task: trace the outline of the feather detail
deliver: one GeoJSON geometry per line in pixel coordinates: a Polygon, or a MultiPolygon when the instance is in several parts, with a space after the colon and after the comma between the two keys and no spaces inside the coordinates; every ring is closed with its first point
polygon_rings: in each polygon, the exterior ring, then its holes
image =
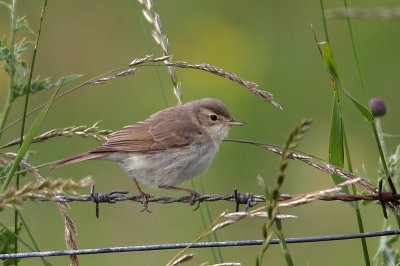
{"type": "Polygon", "coordinates": [[[70,164],[81,161],[97,158],[101,157],[105,155],[104,153],[94,153],[86,152],[84,153],[83,153],[66,158],[55,162],[49,165],[50,169],[53,169],[62,166],[70,164]]]}

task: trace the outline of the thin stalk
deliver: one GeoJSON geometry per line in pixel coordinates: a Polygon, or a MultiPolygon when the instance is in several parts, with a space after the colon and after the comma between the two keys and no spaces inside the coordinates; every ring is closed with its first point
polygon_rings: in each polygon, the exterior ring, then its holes
{"type": "Polygon", "coordinates": [[[15,232],[11,231],[6,225],[0,222],[0,226],[2,226],[5,230],[14,235],[15,238],[17,239],[30,250],[33,251],[34,251],[36,250],[32,247],[22,239],[19,235],[15,234],[15,232]]]}
{"type": "MultiPolygon", "coordinates": [[[[208,202],[204,202],[206,203],[206,208],[208,217],[210,224],[213,220],[213,219],[208,202]]],[[[201,177],[200,175],[199,180],[201,187],[201,194],[206,194],[206,192],[203,180],[202,179],[202,175],[201,177]]],[[[219,260],[221,263],[225,260],[223,260],[222,252],[220,248],[221,247],[218,247],[216,248],[218,252],[219,260]]],[[[219,241],[218,238],[216,231],[213,231],[213,236],[215,241],[217,242],[219,241]]],[[[215,259],[215,263],[218,263],[217,259],[216,261],[215,259]]]]}
{"type": "MultiPolygon", "coordinates": [[[[26,93],[23,114],[22,119],[22,123],[20,135],[20,139],[23,140],[24,135],[25,127],[29,98],[33,72],[36,60],[36,56],[39,42],[41,33],[42,24],[44,17],[45,11],[47,4],[47,0],[44,0],[40,20],[37,36],[37,37],[34,49],[33,54],[30,72],[29,74],[28,85],[28,90],[26,93]]],[[[20,146],[21,148],[22,142],[21,140],[19,148],[20,146]]]]}
{"type": "MultiPolygon", "coordinates": [[[[203,212],[203,208],[199,208],[200,214],[204,228],[206,229],[208,226],[208,225],[205,218],[205,214],[203,212]]],[[[211,250],[213,258],[215,263],[218,263],[216,254],[215,249],[214,247],[211,247],[211,250]]],[[[191,185],[192,189],[196,191],[196,187],[193,179],[191,179],[191,185]]],[[[212,242],[211,235],[209,234],[207,234],[207,238],[209,242],[212,242]]],[[[206,201],[205,203],[207,203],[206,201]]],[[[208,206],[207,207],[208,209],[208,206]]]]}
{"type": "Polygon", "coordinates": [[[28,150],[41,124],[45,118],[60,89],[63,84],[62,82],[56,91],[55,91],[46,105],[38,115],[33,123],[24,140],[13,163],[10,166],[8,173],[4,182],[0,189],[0,193],[4,193],[13,177],[19,166],[24,156],[28,150]]]}
{"type": "Polygon", "coordinates": [[[0,138],[1,140],[2,133],[10,111],[12,106],[12,102],[10,95],[11,97],[11,92],[9,92],[7,98],[1,118],[0,125],[0,138]]]}
{"type": "MultiPolygon", "coordinates": [[[[37,243],[34,238],[30,230],[21,213],[18,209],[16,209],[21,220],[24,225],[25,229],[29,236],[34,246],[36,251],[39,252],[40,252],[40,250],[37,243]]],[[[45,257],[41,257],[42,261],[46,264],[44,265],[52,265],[45,257]]]]}
{"type": "MultiPolygon", "coordinates": [[[[23,113],[21,129],[20,134],[20,139],[23,140],[24,138],[25,127],[27,111],[29,99],[31,85],[34,67],[35,66],[37,50],[40,38],[41,30],[42,25],[47,4],[47,0],[44,0],[41,14],[38,32],[34,49],[28,81],[27,91],[25,96],[25,100],[23,113]]],[[[19,217],[21,217],[21,220],[25,227],[28,231],[28,234],[36,248],[38,252],[39,250],[35,240],[33,236],[30,232],[27,225],[20,212],[16,207],[14,210],[14,225],[17,229],[19,217]]],[[[21,175],[17,174],[16,179],[16,189],[18,190],[20,186],[20,176],[21,175]]],[[[15,253],[18,253],[18,242],[15,238],[15,253]]],[[[18,148],[21,148],[23,141],[21,141],[18,148]]],[[[18,171],[22,170],[20,164],[18,167],[18,171]]],[[[16,266],[18,263],[16,260],[16,266]]]]}
{"type": "MultiPolygon", "coordinates": [[[[359,77],[361,86],[363,91],[365,101],[366,101],[368,107],[368,98],[366,88],[362,77],[361,70],[359,62],[354,38],[353,34],[351,21],[350,16],[346,16],[347,23],[350,37],[355,61],[357,70],[357,73],[359,77]]],[[[343,0],[345,9],[347,9],[348,5],[347,4],[347,0],[343,0]]]]}
{"type": "MultiPolygon", "coordinates": [[[[350,18],[347,22],[352,43],[353,51],[357,67],[358,73],[362,86],[364,93],[365,98],[366,96],[366,90],[362,79],[361,72],[358,60],[357,52],[356,52],[350,18]]],[[[344,127],[343,121],[342,119],[342,123],[343,145],[350,174],[353,172],[348,144],[344,127]]],[[[355,202],[354,204],[358,227],[360,233],[364,233],[364,228],[360,210],[359,203],[355,202]]],[[[369,266],[370,262],[367,244],[365,239],[361,237],[361,241],[365,263],[365,265],[369,266]]],[[[328,32],[327,30],[326,19],[323,4],[323,0],[320,0],[320,3],[324,28],[325,32],[326,40],[329,44],[328,32]]],[[[353,183],[352,188],[353,194],[356,194],[356,188],[353,183]]],[[[342,117],[340,102],[339,103],[339,108],[340,116],[342,117]]],[[[348,1],[344,0],[344,4],[347,9],[347,2],[348,1]]]]}
{"type": "Polygon", "coordinates": [[[383,153],[386,159],[387,157],[387,149],[383,134],[381,123],[381,119],[378,117],[374,119],[376,120],[375,121],[377,129],[379,140],[382,147],[383,153]]]}
{"type": "MultiPolygon", "coordinates": [[[[382,163],[383,168],[386,176],[387,178],[391,178],[390,175],[387,165],[384,152],[382,142],[381,144],[380,137],[378,131],[377,126],[375,122],[373,122],[371,123],[373,130],[374,134],[376,143],[377,143],[378,149],[382,163]]],[[[400,228],[400,217],[397,215],[395,216],[398,228],[400,228]]]]}
{"type": "MultiPolygon", "coordinates": [[[[169,107],[169,104],[165,88],[163,84],[159,70],[156,66],[155,68],[155,72],[158,80],[160,84],[160,87],[162,92],[163,98],[167,107],[169,107]]],[[[144,31],[145,33],[145,24],[143,20],[143,18],[138,5],[138,17],[140,21],[143,33],[144,31]]],[[[146,45],[148,48],[150,52],[150,54],[153,54],[153,51],[152,51],[149,38],[147,34],[143,34],[146,41],[146,45]]]]}
{"type": "Polygon", "coordinates": [[[15,39],[17,29],[16,24],[16,6],[17,0],[12,0],[10,13],[11,17],[11,22],[10,45],[10,51],[9,74],[9,89],[6,102],[5,109],[4,109],[0,124],[0,138],[1,140],[2,131],[1,131],[4,127],[10,111],[12,104],[13,100],[12,99],[12,93],[14,88],[15,72],[15,39]]]}
{"type": "MultiPolygon", "coordinates": [[[[3,115],[0,129],[3,128],[8,117],[12,105],[13,99],[12,94],[14,89],[15,71],[15,41],[17,29],[16,24],[17,17],[16,16],[16,8],[17,0],[12,0],[11,9],[11,29],[10,50],[9,73],[9,89],[7,99],[7,103],[3,115]]],[[[18,220],[18,215],[15,210],[14,217],[14,232],[17,236],[18,220]]],[[[18,254],[18,243],[17,238],[15,238],[14,247],[14,252],[18,254]]],[[[15,265],[18,266],[18,260],[15,260],[15,265]]],[[[1,137],[1,131],[0,133],[0,139],[1,137]]],[[[17,180],[17,184],[19,183],[17,180]]]]}
{"type": "Polygon", "coordinates": [[[282,229],[282,223],[280,219],[276,219],[275,222],[275,228],[276,226],[275,232],[280,242],[281,249],[284,255],[286,262],[286,264],[290,266],[294,264],[289,251],[282,229]]]}
{"type": "MultiPolygon", "coordinates": [[[[40,165],[34,166],[36,169],[39,169],[50,165],[54,162],[47,162],[49,163],[45,163],[40,165]]],[[[29,170],[26,169],[21,170],[14,173],[16,174],[20,174],[25,173],[29,170]]],[[[0,176],[0,182],[4,182],[2,181],[7,177],[5,176],[0,176]]]]}
{"type": "MultiPolygon", "coordinates": [[[[365,232],[362,219],[361,214],[359,203],[360,202],[356,201],[354,203],[358,227],[360,233],[364,233],[365,232]]],[[[346,134],[343,127],[343,136],[345,153],[349,171],[351,173],[353,173],[352,165],[350,157],[349,147],[348,146],[346,134]]],[[[367,266],[371,265],[370,262],[367,244],[365,238],[361,238],[361,243],[362,245],[365,264],[367,266]]],[[[355,184],[352,184],[352,193],[356,195],[357,192],[355,184]]]]}
{"type": "Polygon", "coordinates": [[[379,136],[376,125],[373,121],[371,124],[373,131],[376,143],[378,147],[378,149],[382,162],[383,167],[386,177],[388,177],[390,176],[386,161],[382,146],[380,141],[379,136]]]}
{"type": "Polygon", "coordinates": [[[320,0],[320,6],[322,15],[322,19],[324,28],[325,38],[326,42],[330,43],[329,42],[329,39],[327,27],[325,12],[323,2],[323,0],[320,0]]]}

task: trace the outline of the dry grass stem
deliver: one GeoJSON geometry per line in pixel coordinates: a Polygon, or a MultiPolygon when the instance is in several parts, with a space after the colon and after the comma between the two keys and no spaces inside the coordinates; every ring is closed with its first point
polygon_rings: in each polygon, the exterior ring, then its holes
{"type": "Polygon", "coordinates": [[[214,232],[227,226],[231,224],[237,222],[234,220],[227,220],[227,221],[220,223],[214,226],[211,230],[211,232],[214,232]]]}
{"type": "Polygon", "coordinates": [[[212,232],[212,229],[225,214],[229,212],[226,210],[220,214],[219,217],[218,217],[212,221],[210,225],[201,233],[199,237],[198,237],[194,240],[186,247],[184,248],[167,263],[167,266],[171,266],[172,263],[178,259],[176,258],[178,258],[195,243],[199,241],[206,236],[212,232]]]}
{"type": "MultiPolygon", "coordinates": [[[[84,137],[90,137],[100,141],[101,140],[107,140],[107,136],[113,132],[110,130],[104,130],[99,128],[98,125],[101,122],[99,121],[94,124],[95,125],[89,126],[82,125],[80,126],[72,126],[61,129],[53,129],[38,136],[33,139],[32,143],[36,143],[48,140],[48,139],[60,136],[65,136],[70,137],[74,135],[84,137]]],[[[13,140],[1,147],[4,148],[19,144],[21,142],[20,138],[13,140]]]]}
{"type": "Polygon", "coordinates": [[[135,66],[140,65],[147,62],[159,62],[172,59],[170,55],[168,55],[156,58],[154,58],[153,60],[152,55],[147,55],[143,58],[136,58],[130,62],[129,66],[135,66]]]}
{"type": "MultiPolygon", "coordinates": [[[[288,157],[289,159],[298,160],[303,162],[325,173],[331,174],[335,173],[341,177],[345,180],[351,180],[355,179],[359,180],[354,184],[365,190],[370,191],[374,193],[378,193],[378,189],[373,185],[367,181],[341,168],[331,164],[322,159],[312,155],[296,150],[292,152],[288,157]],[[321,162],[321,164],[311,161],[316,160],[321,162]]],[[[264,143],[250,141],[244,140],[234,140],[226,139],[225,141],[233,142],[250,144],[262,147],[268,150],[277,154],[282,155],[282,147],[275,145],[264,143]]]]}
{"type": "Polygon", "coordinates": [[[25,184],[22,188],[18,190],[14,187],[8,188],[4,193],[0,195],[0,211],[5,207],[18,207],[22,202],[30,199],[32,200],[36,200],[44,197],[49,200],[53,200],[56,196],[57,193],[63,193],[69,192],[75,194],[75,189],[87,187],[94,181],[91,177],[86,177],[76,182],[70,179],[66,180],[62,179],[54,180],[56,179],[46,179],[40,182],[36,183],[29,183],[25,184]]]}
{"type": "Polygon", "coordinates": [[[356,178],[358,179],[349,180],[342,183],[332,188],[325,189],[316,191],[311,193],[306,193],[298,195],[290,199],[279,202],[278,205],[280,207],[289,207],[301,205],[309,203],[316,200],[324,200],[325,198],[329,198],[331,197],[342,190],[342,188],[348,185],[354,184],[358,182],[360,178],[356,178]]]}
{"type": "MultiPolygon", "coordinates": [[[[239,220],[244,218],[247,217],[252,217],[269,218],[268,213],[264,211],[258,211],[261,209],[256,209],[256,211],[244,212],[238,212],[228,213],[223,216],[226,218],[231,218],[235,220],[239,220]]],[[[297,216],[291,215],[286,215],[280,214],[276,216],[279,219],[284,219],[297,218],[297,216]]],[[[265,206],[261,208],[266,208],[265,206]]]]}
{"type": "MultiPolygon", "coordinates": [[[[289,159],[298,160],[303,162],[323,172],[330,174],[334,173],[341,177],[344,180],[356,180],[355,184],[364,190],[369,191],[373,193],[378,193],[378,188],[372,184],[365,180],[341,168],[331,164],[322,159],[312,155],[296,150],[288,156],[289,159]],[[323,165],[317,163],[312,161],[313,160],[320,161],[323,165]]],[[[265,143],[261,143],[257,142],[242,140],[227,140],[226,141],[251,144],[262,147],[268,150],[278,154],[282,155],[282,147],[265,143]]],[[[395,214],[400,215],[400,207],[388,201],[387,205],[395,214]]]]}
{"type": "Polygon", "coordinates": [[[114,79],[118,77],[120,77],[132,75],[137,73],[137,69],[135,68],[130,68],[130,69],[117,73],[118,74],[108,76],[93,80],[87,82],[89,83],[86,84],[90,84],[94,85],[99,84],[103,84],[110,80],[114,79]]]}
{"type": "Polygon", "coordinates": [[[185,262],[189,261],[195,257],[195,254],[186,254],[182,256],[170,264],[171,266],[175,266],[179,264],[185,263],[185,262]]]}
{"type": "MultiPolygon", "coordinates": [[[[67,208],[70,208],[67,202],[57,202],[58,209],[59,209],[64,220],[65,226],[65,239],[67,248],[71,250],[77,250],[77,244],[74,237],[74,234],[77,234],[76,226],[72,220],[69,216],[67,212],[67,208]]],[[[39,183],[45,184],[47,180],[41,176],[36,168],[24,162],[21,162],[21,166],[25,168],[35,177],[37,182],[39,183]]],[[[65,184],[59,187],[55,186],[48,192],[51,197],[55,197],[59,194],[64,192],[66,187],[65,184]]],[[[87,187],[92,179],[86,178],[80,181],[79,187],[87,187]]],[[[78,265],[78,259],[76,255],[70,255],[70,261],[72,265],[78,265]]],[[[17,154],[11,153],[6,153],[6,156],[13,158],[17,157],[17,154]]],[[[22,196],[19,202],[22,202],[24,197],[25,196],[21,195],[22,196]]],[[[77,183],[73,183],[74,186],[77,183]]],[[[14,202],[18,202],[15,199],[14,202]]],[[[70,190],[70,186],[68,190],[70,190]]],[[[1,202],[0,207],[1,209],[1,202]]]]}
{"type": "MultiPolygon", "coordinates": [[[[171,60],[171,55],[168,54],[157,58],[153,58],[152,55],[147,55],[142,58],[136,58],[129,63],[129,67],[134,67],[148,66],[152,63],[163,62],[160,66],[167,66],[170,71],[171,75],[175,73],[175,67],[184,68],[196,69],[205,71],[231,80],[236,82],[245,87],[252,93],[256,95],[260,96],[279,109],[283,109],[278,103],[273,100],[273,95],[267,91],[259,90],[258,87],[259,85],[253,82],[244,79],[231,72],[224,71],[220,68],[206,63],[200,64],[189,64],[183,61],[173,62],[171,60]]],[[[110,80],[114,79],[121,76],[125,76],[137,73],[137,68],[128,68],[130,69],[120,72],[117,74],[99,78],[86,82],[89,84],[101,84],[105,83],[110,80]]],[[[174,92],[178,99],[178,103],[181,104],[182,102],[182,89],[180,84],[177,80],[174,84],[174,92]]]]}
{"type": "Polygon", "coordinates": [[[136,74],[137,70],[136,68],[130,68],[130,69],[120,72],[117,74],[115,75],[119,77],[122,76],[128,76],[134,74],[136,74]]]}
{"type": "MultiPolygon", "coordinates": [[[[76,226],[72,220],[69,216],[66,209],[71,207],[66,203],[57,203],[57,205],[59,209],[64,220],[65,226],[65,237],[66,245],[69,250],[77,250],[77,244],[73,234],[77,234],[76,226]]],[[[78,261],[78,257],[75,255],[70,255],[70,264],[75,265],[75,266],[79,265],[78,261]]]]}
{"type": "MultiPolygon", "coordinates": [[[[44,179],[39,173],[38,169],[35,167],[23,161],[19,164],[23,167],[35,177],[37,182],[43,182],[44,180],[44,179]]],[[[10,158],[15,159],[17,156],[17,154],[8,152],[10,153],[5,153],[6,156],[10,158]]]]}
{"type": "Polygon", "coordinates": [[[258,84],[250,81],[247,81],[237,76],[236,74],[222,70],[222,69],[205,63],[201,64],[189,64],[185,62],[179,61],[181,62],[169,62],[164,65],[170,66],[174,66],[182,68],[188,68],[197,69],[209,72],[229,79],[238,83],[244,86],[251,92],[256,95],[260,96],[279,109],[283,109],[277,102],[273,101],[273,95],[269,92],[257,89],[258,84]]]}
{"type": "MultiPolygon", "coordinates": [[[[155,41],[161,48],[165,57],[164,62],[166,63],[170,63],[171,57],[168,39],[164,33],[163,34],[161,22],[159,14],[154,11],[154,6],[152,0],[137,0],[142,5],[143,9],[142,12],[147,22],[153,26],[152,36],[155,41]]],[[[174,87],[174,93],[178,101],[178,105],[182,105],[182,88],[181,84],[178,80],[176,73],[176,70],[174,66],[168,66],[168,70],[174,87]]]]}

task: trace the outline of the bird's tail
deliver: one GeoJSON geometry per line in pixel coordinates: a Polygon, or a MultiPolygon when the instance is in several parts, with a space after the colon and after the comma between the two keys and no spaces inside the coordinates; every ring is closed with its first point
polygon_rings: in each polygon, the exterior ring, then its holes
{"type": "Polygon", "coordinates": [[[105,154],[99,153],[93,153],[87,152],[79,154],[54,162],[48,166],[52,169],[62,166],[70,164],[81,161],[98,158],[103,156],[105,154]]]}

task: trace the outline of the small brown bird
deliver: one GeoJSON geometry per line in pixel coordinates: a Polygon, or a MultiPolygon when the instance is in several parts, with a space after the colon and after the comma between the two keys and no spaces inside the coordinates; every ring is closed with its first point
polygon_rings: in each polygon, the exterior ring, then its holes
{"type": "Polygon", "coordinates": [[[189,189],[176,187],[178,185],[198,175],[207,170],[219,148],[220,143],[227,135],[231,126],[240,126],[246,123],[233,120],[227,108],[221,101],[209,98],[190,102],[180,106],[171,107],[160,111],[150,116],[147,120],[129,125],[111,134],[107,142],[87,152],[69,157],[49,165],[53,168],[89,159],[103,159],[120,163],[133,179],[142,198],[144,210],[148,211],[146,194],[142,191],[137,181],[138,180],[153,187],[184,191],[190,193],[190,205],[194,204],[195,197],[201,196],[198,192],[189,189]]]}

